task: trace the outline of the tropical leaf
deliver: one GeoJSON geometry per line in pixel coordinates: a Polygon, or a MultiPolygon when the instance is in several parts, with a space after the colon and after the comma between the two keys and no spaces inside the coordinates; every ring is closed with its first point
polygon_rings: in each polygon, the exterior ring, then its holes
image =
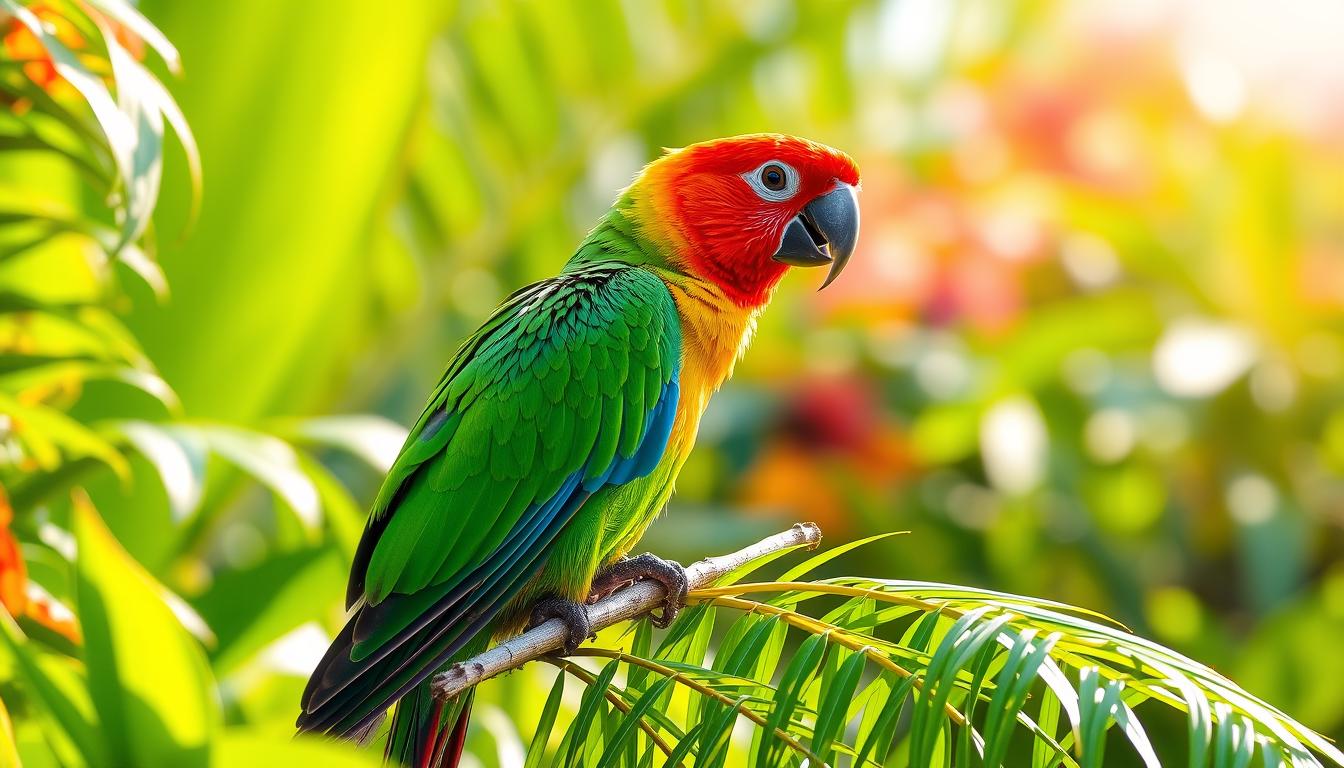
{"type": "Polygon", "coordinates": [[[0,389],[15,394],[28,390],[59,386],[64,383],[95,381],[114,381],[130,386],[156,399],[171,413],[180,410],[180,404],[170,386],[153,371],[84,359],[75,356],[19,355],[0,355],[0,389]]]}
{"type": "Polygon", "coordinates": [[[407,436],[406,428],[385,418],[369,415],[349,415],[309,419],[279,423],[273,431],[299,445],[310,444],[328,446],[341,449],[361,459],[383,474],[390,468],[407,436]]]}
{"type": "Polygon", "coordinates": [[[213,454],[235,466],[275,493],[309,531],[316,531],[321,522],[321,497],[315,483],[304,470],[306,459],[290,444],[273,435],[223,424],[174,422],[114,422],[106,426],[108,430],[122,435],[153,463],[172,501],[175,516],[184,517],[195,509],[201,498],[205,458],[213,454]]]}
{"type": "Polygon", "coordinates": [[[574,763],[589,739],[605,740],[602,766],[636,766],[640,760],[622,748],[639,728],[668,743],[653,762],[691,757],[697,765],[721,765],[735,748],[727,734],[739,718],[752,723],[755,764],[885,764],[895,743],[911,765],[969,765],[1102,766],[1108,737],[1125,741],[1139,763],[1150,767],[1179,762],[1233,768],[1255,754],[1267,765],[1344,766],[1344,755],[1324,738],[1207,667],[1131,633],[1091,611],[1006,593],[929,582],[843,577],[801,583],[797,578],[828,558],[823,554],[787,571],[788,580],[720,585],[691,592],[692,608],[669,631],[657,653],[650,654],[648,640],[631,643],[630,650],[582,648],[578,655],[606,660],[600,676],[564,662],[571,675],[590,685],[564,739],[564,764],[574,763]],[[1164,716],[1162,710],[1180,712],[1190,724],[1179,754],[1163,754],[1150,738],[1144,719],[1164,716]],[[705,635],[713,610],[742,612],[711,653],[705,635]],[[614,683],[621,673],[641,681],[641,696],[614,683]],[[684,708],[668,708],[666,695],[675,689],[688,702],[684,708]],[[1058,737],[1061,713],[1069,727],[1058,737]],[[603,708],[604,696],[618,706],[603,708]],[[598,730],[604,716],[612,723],[598,730]]]}
{"type": "Polygon", "coordinates": [[[550,739],[558,713],[564,690],[566,675],[558,674],[555,680],[534,730],[533,737],[529,745],[526,761],[523,768],[539,768],[546,756],[550,739]]]}
{"type": "Polygon", "coordinates": [[[39,467],[50,470],[56,470],[68,461],[86,458],[97,460],[113,470],[120,477],[125,477],[129,470],[124,458],[114,445],[96,432],[56,409],[42,405],[27,405],[0,393],[0,412],[8,416],[8,431],[25,445],[29,454],[39,467]]]}
{"type": "Polygon", "coordinates": [[[0,700],[0,765],[19,766],[21,763],[14,734],[12,718],[2,700],[0,700]]]}
{"type": "Polygon", "coordinates": [[[75,766],[108,764],[108,752],[99,729],[100,725],[84,672],[73,660],[43,650],[31,644],[7,612],[0,609],[0,634],[18,680],[24,682],[25,702],[39,713],[38,720],[52,753],[66,765],[75,766]]]}
{"type": "Polygon", "coordinates": [[[225,676],[272,642],[304,623],[324,618],[324,607],[340,600],[344,566],[329,548],[311,548],[281,555],[252,568],[222,571],[216,575],[209,591],[193,600],[193,604],[219,638],[211,655],[216,675],[225,676]]]}
{"type": "MultiPolygon", "coordinates": [[[[187,151],[194,184],[199,185],[199,162],[194,141],[184,119],[162,85],[123,46],[102,16],[96,19],[85,14],[77,4],[67,8],[71,22],[100,33],[113,88],[74,51],[59,39],[33,10],[15,0],[0,0],[0,4],[42,44],[58,73],[78,91],[90,109],[116,167],[121,200],[119,208],[120,234],[107,251],[115,255],[144,233],[157,201],[162,173],[162,149],[165,117],[177,133],[187,151]]],[[[123,2],[99,3],[110,18],[125,25],[163,54],[170,67],[178,66],[177,52],[145,18],[123,2]]],[[[133,268],[144,275],[144,263],[132,264],[133,268]]],[[[143,252],[133,255],[132,262],[143,262],[143,252]]],[[[161,281],[149,277],[146,282],[161,285],[161,281]]]]}
{"type": "Polygon", "coordinates": [[[297,766],[323,766],[327,768],[379,768],[383,763],[369,751],[359,751],[352,746],[314,739],[295,739],[290,736],[271,734],[256,729],[226,729],[212,748],[210,765],[222,768],[293,768],[297,766]]]}
{"type": "Polygon", "coordinates": [[[76,504],[74,532],[79,549],[77,565],[77,603],[83,629],[90,690],[111,765],[206,765],[209,759],[209,745],[222,719],[210,671],[198,642],[188,633],[165,598],[165,592],[119,545],[88,502],[76,504]],[[143,655],[152,648],[152,663],[143,655]]]}
{"type": "Polygon", "coordinates": [[[171,72],[178,75],[182,69],[179,52],[163,33],[130,4],[124,0],[85,0],[108,17],[124,26],[161,56],[171,72]]]}
{"type": "Polygon", "coordinates": [[[202,497],[205,456],[190,443],[175,439],[172,434],[147,422],[120,422],[110,425],[112,429],[120,433],[156,470],[168,498],[173,518],[180,521],[185,519],[195,511],[202,497]]]}

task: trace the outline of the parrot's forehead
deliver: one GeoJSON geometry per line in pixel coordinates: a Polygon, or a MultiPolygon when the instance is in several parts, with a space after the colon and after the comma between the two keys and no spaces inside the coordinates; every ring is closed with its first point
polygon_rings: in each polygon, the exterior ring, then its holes
{"type": "Polygon", "coordinates": [[[787,162],[802,172],[834,178],[852,185],[859,183],[859,168],[847,154],[830,146],[795,136],[768,133],[738,136],[698,143],[676,151],[666,158],[689,172],[724,174],[739,174],[748,172],[771,160],[787,162]]]}

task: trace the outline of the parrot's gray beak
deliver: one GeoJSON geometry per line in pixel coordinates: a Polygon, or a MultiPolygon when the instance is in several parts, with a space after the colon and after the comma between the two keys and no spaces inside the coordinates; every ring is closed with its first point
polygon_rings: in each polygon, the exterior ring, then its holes
{"type": "Polygon", "coordinates": [[[787,226],[779,247],[773,258],[776,262],[799,267],[811,267],[829,264],[830,269],[822,288],[831,284],[844,269],[853,254],[858,238],[860,220],[856,188],[838,181],[835,188],[811,201],[787,226]]]}

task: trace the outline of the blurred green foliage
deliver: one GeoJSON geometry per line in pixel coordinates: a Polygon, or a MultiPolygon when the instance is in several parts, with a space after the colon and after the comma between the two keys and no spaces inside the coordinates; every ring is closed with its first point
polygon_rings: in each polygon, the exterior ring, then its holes
{"type": "MultiPolygon", "coordinates": [[[[690,559],[803,518],[817,520],[834,541],[900,528],[914,534],[850,554],[834,571],[975,584],[1093,607],[1216,668],[1326,734],[1344,736],[1343,663],[1328,652],[1344,628],[1339,509],[1344,502],[1344,326],[1344,91],[1331,46],[1344,22],[1325,1],[1282,15],[1239,0],[1218,14],[1184,3],[886,0],[819,3],[572,0],[501,2],[139,3],[171,45],[137,27],[122,1],[5,3],[2,16],[20,7],[82,21],[53,33],[74,51],[136,130],[100,132],[101,115],[77,112],[8,18],[0,77],[0,475],[14,514],[0,566],[26,577],[3,593],[23,632],[50,642],[5,660],[0,685],[21,751],[69,764],[159,755],[156,741],[106,741],[91,716],[139,717],[106,691],[156,689],[159,674],[213,677],[221,701],[181,700],[189,725],[164,743],[199,746],[217,729],[223,756],[286,743],[304,676],[339,620],[342,578],[376,482],[457,342],[516,286],[553,273],[623,183],[662,147],[757,129],[798,133],[850,150],[864,171],[862,248],[844,279],[818,296],[804,275],[789,278],[762,322],[755,346],[712,406],[670,512],[650,532],[649,548],[690,559]],[[58,649],[90,641],[89,610],[109,639],[142,622],[170,624],[154,594],[176,606],[161,669],[129,671],[112,685],[86,687],[58,649]],[[73,542],[104,541],[103,524],[118,543],[96,558],[100,576],[68,567],[73,542]],[[158,81],[167,83],[195,138],[177,153],[163,123],[186,135],[158,81]],[[27,708],[51,712],[75,742],[43,733],[27,708]],[[17,664],[50,695],[14,698],[17,664]],[[126,604],[99,610],[109,585],[125,584],[126,604]],[[204,191],[193,193],[192,146],[199,143],[204,191]],[[98,67],[122,49],[121,73],[98,67]]],[[[520,741],[508,729],[541,715],[537,675],[528,671],[482,690],[473,747],[487,765],[520,741]]]]}

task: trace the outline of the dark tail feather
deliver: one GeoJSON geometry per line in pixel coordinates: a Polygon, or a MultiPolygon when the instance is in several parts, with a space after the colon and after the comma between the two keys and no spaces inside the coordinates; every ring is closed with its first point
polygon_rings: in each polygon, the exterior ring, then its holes
{"type": "Polygon", "coordinates": [[[453,725],[451,736],[445,744],[445,749],[441,752],[439,765],[445,768],[455,768],[460,762],[465,745],[474,689],[462,695],[466,698],[454,726],[453,725]]]}
{"type": "Polygon", "coordinates": [[[472,702],[472,692],[468,691],[452,701],[437,702],[430,691],[429,682],[419,684],[400,701],[393,714],[388,736],[386,758],[389,762],[410,768],[453,768],[458,765],[464,746],[472,702]]]}
{"type": "Polygon", "coordinates": [[[378,716],[365,725],[350,732],[347,737],[351,741],[360,746],[366,746],[373,741],[377,734],[378,730],[384,719],[385,713],[378,716]]]}

